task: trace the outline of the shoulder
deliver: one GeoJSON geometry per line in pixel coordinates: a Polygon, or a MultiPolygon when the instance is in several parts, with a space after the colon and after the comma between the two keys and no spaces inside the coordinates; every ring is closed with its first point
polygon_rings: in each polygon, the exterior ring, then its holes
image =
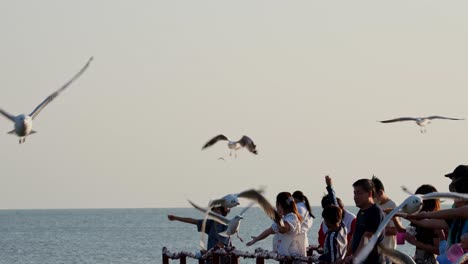
{"type": "Polygon", "coordinates": [[[288,221],[298,221],[298,218],[296,214],[292,213],[290,213],[286,214],[284,217],[283,215],[283,220],[288,221]]]}

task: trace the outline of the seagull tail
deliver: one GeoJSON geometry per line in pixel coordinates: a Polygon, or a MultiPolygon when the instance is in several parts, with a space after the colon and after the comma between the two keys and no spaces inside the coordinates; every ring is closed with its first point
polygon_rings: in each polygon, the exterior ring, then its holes
{"type": "Polygon", "coordinates": [[[30,134],[34,134],[38,132],[34,130],[33,129],[30,133],[30,134]]]}
{"type": "Polygon", "coordinates": [[[15,130],[14,129],[8,132],[7,133],[7,134],[11,134],[12,135],[16,134],[15,130]]]}

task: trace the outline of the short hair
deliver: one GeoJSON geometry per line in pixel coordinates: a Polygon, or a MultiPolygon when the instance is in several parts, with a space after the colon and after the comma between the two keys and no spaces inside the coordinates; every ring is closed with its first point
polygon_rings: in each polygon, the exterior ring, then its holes
{"type": "Polygon", "coordinates": [[[330,223],[331,224],[335,224],[341,222],[342,218],[342,209],[335,205],[330,205],[326,207],[323,209],[322,214],[323,219],[330,223]]]}
{"type": "Polygon", "coordinates": [[[372,181],[375,187],[375,190],[376,192],[385,191],[384,185],[383,184],[381,180],[375,176],[373,176],[372,179],[372,181]]]}
{"type": "Polygon", "coordinates": [[[352,187],[361,187],[364,191],[368,192],[372,192],[373,197],[374,196],[376,192],[375,190],[375,186],[372,180],[368,179],[360,179],[353,183],[352,187]]]}

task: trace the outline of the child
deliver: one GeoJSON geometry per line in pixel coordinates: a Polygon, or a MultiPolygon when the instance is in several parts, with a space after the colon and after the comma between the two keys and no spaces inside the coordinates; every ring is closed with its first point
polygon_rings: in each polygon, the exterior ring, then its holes
{"type": "Polygon", "coordinates": [[[324,245],[324,252],[319,258],[320,263],[333,263],[344,258],[346,254],[347,242],[347,230],[342,221],[342,209],[335,205],[330,205],[323,209],[322,216],[328,229],[326,235],[324,245]]]}

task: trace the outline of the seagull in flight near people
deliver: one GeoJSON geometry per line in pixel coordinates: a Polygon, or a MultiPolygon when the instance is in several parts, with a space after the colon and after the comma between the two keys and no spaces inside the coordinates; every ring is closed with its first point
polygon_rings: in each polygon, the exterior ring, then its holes
{"type": "Polygon", "coordinates": [[[422,133],[426,133],[426,129],[425,126],[431,123],[431,120],[436,119],[455,120],[463,120],[465,119],[447,117],[439,116],[430,116],[426,117],[401,117],[393,119],[380,121],[378,122],[385,123],[389,123],[407,121],[415,121],[417,125],[421,127],[420,132],[422,133]]]}
{"type": "Polygon", "coordinates": [[[403,215],[399,213],[400,209],[403,213],[409,214],[413,214],[419,212],[423,205],[423,200],[430,199],[438,199],[442,198],[455,199],[460,199],[468,201],[468,194],[451,192],[433,192],[426,194],[417,194],[411,195],[403,201],[400,205],[396,207],[389,213],[388,213],[380,224],[378,228],[369,241],[358,253],[354,258],[353,263],[358,264],[362,263],[367,257],[374,247],[383,231],[388,223],[398,213],[399,217],[403,215]]]}
{"type": "Polygon", "coordinates": [[[73,76],[70,80],[57,90],[49,96],[42,102],[28,115],[22,114],[15,116],[0,108],[0,113],[14,123],[14,129],[7,134],[16,134],[19,138],[19,144],[24,143],[27,136],[31,134],[36,133],[36,131],[32,130],[33,126],[33,121],[42,110],[74,81],[81,76],[88,67],[93,58],[92,56],[78,73],[73,76]]]}
{"type": "MultiPolygon", "coordinates": [[[[255,204],[252,202],[246,207],[237,215],[233,218],[229,219],[219,214],[209,210],[208,217],[224,225],[228,226],[226,230],[222,232],[219,233],[219,235],[230,238],[232,235],[236,234],[240,241],[244,242],[242,238],[239,235],[240,221],[245,217],[243,217],[245,212],[255,204]]],[[[207,209],[201,207],[195,204],[191,201],[189,199],[189,203],[195,208],[203,213],[205,213],[207,209]]],[[[204,233],[204,230],[201,231],[204,233]]]]}
{"type": "Polygon", "coordinates": [[[202,150],[213,145],[217,142],[221,140],[228,141],[227,145],[230,150],[230,154],[228,155],[232,156],[232,151],[236,152],[235,153],[235,157],[237,158],[237,150],[241,149],[241,148],[245,147],[251,152],[254,154],[258,154],[256,149],[256,145],[254,143],[252,139],[247,136],[244,135],[240,140],[236,141],[231,140],[222,134],[219,134],[207,142],[202,148],[202,150]]]}
{"type": "MultiPolygon", "coordinates": [[[[271,219],[280,225],[284,225],[282,221],[281,216],[262,194],[263,190],[258,191],[254,189],[250,189],[236,194],[230,194],[226,195],[221,198],[210,201],[208,207],[205,211],[205,215],[202,224],[202,230],[204,230],[206,225],[206,221],[210,212],[212,208],[220,206],[227,208],[232,208],[240,204],[238,198],[244,198],[255,202],[260,205],[265,214],[271,219]]],[[[201,232],[201,243],[200,245],[203,250],[204,232],[201,232]]]]}

